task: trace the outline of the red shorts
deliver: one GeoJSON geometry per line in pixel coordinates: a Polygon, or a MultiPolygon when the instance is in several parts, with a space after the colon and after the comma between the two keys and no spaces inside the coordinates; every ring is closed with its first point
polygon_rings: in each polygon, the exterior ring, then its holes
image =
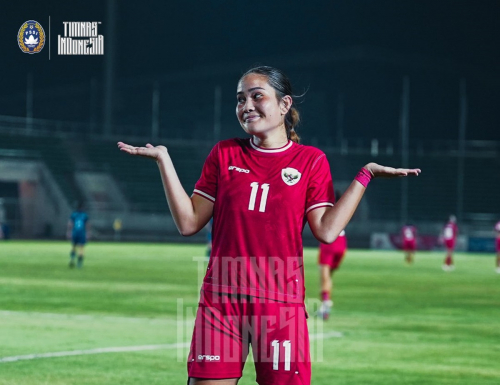
{"type": "Polygon", "coordinates": [[[335,270],[339,268],[345,254],[347,247],[346,237],[339,237],[331,244],[325,244],[321,243],[319,250],[319,259],[318,263],[321,265],[328,265],[331,270],[335,270]]]}
{"type": "Polygon", "coordinates": [[[445,245],[447,249],[452,250],[454,249],[455,245],[455,239],[449,239],[445,240],[445,245]]]}
{"type": "Polygon", "coordinates": [[[311,380],[311,369],[308,333],[305,308],[303,304],[284,303],[242,295],[207,292],[202,290],[193,333],[188,361],[188,377],[211,379],[240,378],[251,344],[256,372],[256,382],[261,385],[282,385],[286,384],[309,385],[311,380]]]}
{"type": "Polygon", "coordinates": [[[415,251],[416,249],[416,244],[415,239],[411,239],[413,240],[404,240],[403,243],[403,250],[408,251],[415,251]]]}
{"type": "Polygon", "coordinates": [[[499,252],[500,252],[500,238],[496,238],[496,251],[499,252]]]}

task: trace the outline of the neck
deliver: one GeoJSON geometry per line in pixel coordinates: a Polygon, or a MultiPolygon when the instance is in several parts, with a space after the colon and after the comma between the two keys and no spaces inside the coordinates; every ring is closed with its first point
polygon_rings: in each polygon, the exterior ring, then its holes
{"type": "Polygon", "coordinates": [[[288,140],[285,129],[284,129],[274,134],[269,133],[265,134],[253,135],[253,140],[254,144],[260,147],[265,148],[279,148],[285,146],[288,142],[288,140]]]}

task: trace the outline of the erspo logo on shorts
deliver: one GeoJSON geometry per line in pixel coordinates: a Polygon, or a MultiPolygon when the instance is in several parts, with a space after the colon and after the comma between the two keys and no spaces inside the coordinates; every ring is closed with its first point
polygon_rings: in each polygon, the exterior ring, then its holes
{"type": "Polygon", "coordinates": [[[228,171],[234,170],[239,172],[248,173],[251,171],[247,169],[243,169],[236,166],[229,166],[228,170],[230,170],[228,171]]]}
{"type": "Polygon", "coordinates": [[[199,355],[198,358],[201,361],[205,360],[208,361],[220,361],[220,356],[218,355],[199,355]]]}

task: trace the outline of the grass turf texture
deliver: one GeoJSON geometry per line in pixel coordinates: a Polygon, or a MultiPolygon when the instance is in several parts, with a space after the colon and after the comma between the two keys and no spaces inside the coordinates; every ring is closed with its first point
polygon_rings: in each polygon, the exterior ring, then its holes
{"type": "MultiPolygon", "coordinates": [[[[341,268],[335,275],[334,311],[330,320],[324,323],[316,318],[310,318],[311,333],[339,331],[345,336],[312,342],[311,350],[317,359],[313,362],[313,384],[498,384],[500,377],[500,275],[494,273],[493,255],[456,254],[456,271],[447,274],[440,269],[444,253],[417,253],[415,265],[404,265],[402,253],[350,250],[341,268]]],[[[0,246],[0,358],[21,355],[115,347],[130,347],[189,342],[203,267],[192,259],[204,256],[204,247],[200,245],[90,243],[87,248],[85,265],[82,270],[68,269],[69,244],[57,242],[2,242],[0,246]]],[[[48,358],[0,363],[0,385],[83,384],[186,384],[186,348],[167,347],[162,349],[48,358]]],[[[308,298],[316,299],[319,289],[315,249],[305,249],[306,282],[308,298]]],[[[253,365],[248,362],[240,385],[255,384],[253,365]]]]}

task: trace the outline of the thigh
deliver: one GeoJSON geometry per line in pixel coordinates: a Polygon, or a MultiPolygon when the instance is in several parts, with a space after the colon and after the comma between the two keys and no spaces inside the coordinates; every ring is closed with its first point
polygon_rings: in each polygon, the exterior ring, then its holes
{"type": "Polygon", "coordinates": [[[267,303],[257,303],[253,305],[251,313],[253,332],[251,340],[256,372],[257,383],[261,385],[291,385],[295,384],[299,385],[310,384],[311,370],[308,332],[304,304],[292,304],[267,301],[267,303]]]}
{"type": "Polygon", "coordinates": [[[240,308],[240,304],[236,297],[220,294],[202,291],[199,306],[197,312],[188,360],[188,373],[189,377],[201,379],[232,379],[241,377],[243,369],[248,353],[248,342],[242,336],[240,308]]]}
{"type": "Polygon", "coordinates": [[[342,251],[339,250],[339,251],[335,253],[333,258],[331,266],[331,270],[336,270],[339,268],[342,261],[346,252],[342,251]]]}

